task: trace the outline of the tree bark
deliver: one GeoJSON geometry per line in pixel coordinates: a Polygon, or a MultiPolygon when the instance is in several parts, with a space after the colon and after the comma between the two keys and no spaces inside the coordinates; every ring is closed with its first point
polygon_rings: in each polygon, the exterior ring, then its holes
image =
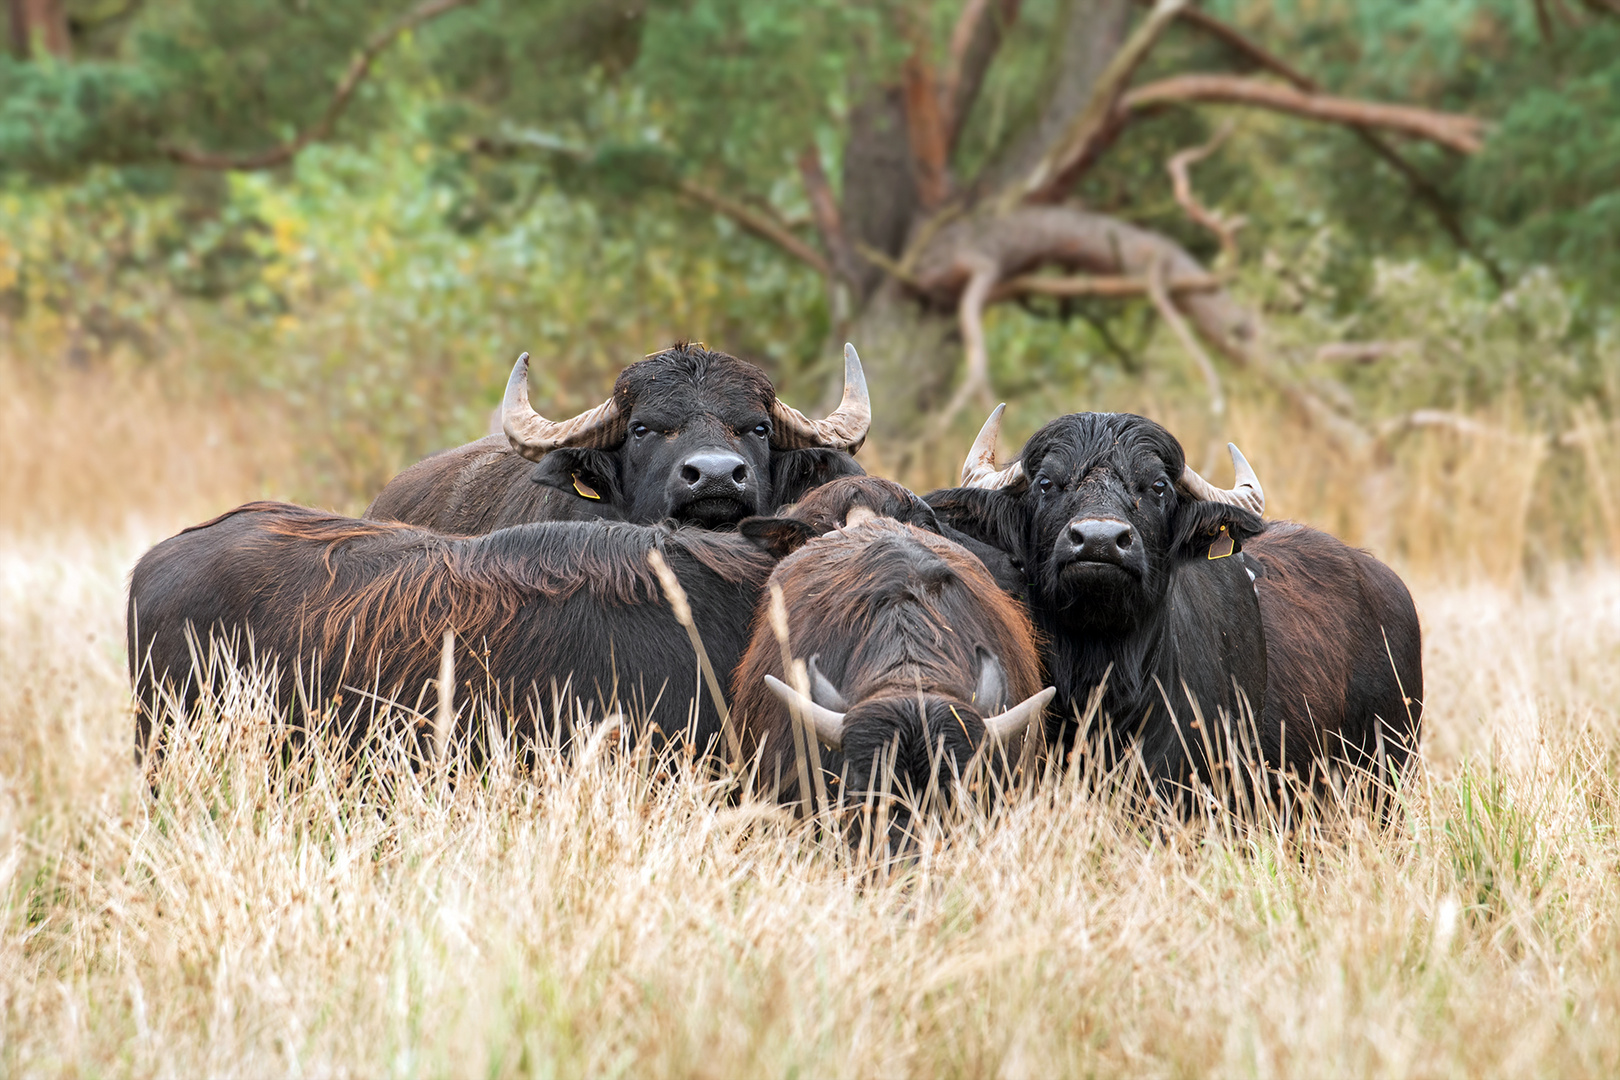
{"type": "Polygon", "coordinates": [[[36,45],[50,55],[65,58],[71,56],[71,40],[63,0],[9,0],[10,27],[13,52],[19,59],[26,59],[32,55],[36,45]]]}
{"type": "Polygon", "coordinates": [[[1065,6],[1063,23],[1056,36],[1049,65],[1050,91],[1036,121],[988,168],[974,186],[980,193],[996,190],[1028,174],[1050,146],[1071,125],[1090,100],[1096,84],[1127,37],[1133,0],[1070,0],[1065,6]]]}

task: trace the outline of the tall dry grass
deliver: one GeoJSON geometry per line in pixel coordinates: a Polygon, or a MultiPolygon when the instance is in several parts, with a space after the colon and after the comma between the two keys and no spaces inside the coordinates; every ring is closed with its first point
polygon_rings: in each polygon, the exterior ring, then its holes
{"type": "Polygon", "coordinates": [[[1571,571],[1538,596],[1491,585],[1422,590],[1429,689],[1426,752],[1392,828],[1340,823],[1291,839],[1264,829],[1162,830],[1069,783],[1050,785],[882,872],[859,864],[768,806],[729,806],[694,776],[658,783],[600,741],[575,760],[543,759],[534,776],[497,770],[484,784],[360,784],[329,767],[294,785],[268,767],[258,734],[267,718],[252,705],[174,749],[155,800],[135,767],[119,636],[123,573],[139,544],[90,542],[0,559],[0,1062],[12,1074],[269,1075],[1203,1075],[1611,1075],[1620,1065],[1620,684],[1620,574],[1571,571]]]}
{"type": "MultiPolygon", "coordinates": [[[[100,488],[80,470],[113,462],[57,427],[135,391],[63,399],[56,387],[7,395],[6,455],[30,453],[34,479],[7,479],[5,507],[28,516],[0,538],[0,1072],[23,1075],[1204,1075],[1614,1075],[1620,1063],[1620,577],[1602,566],[1547,566],[1530,580],[1478,557],[1453,558],[1469,535],[1526,526],[1525,500],[1460,497],[1496,459],[1441,431],[1425,469],[1390,481],[1432,530],[1443,574],[1414,576],[1426,636],[1427,716],[1422,760],[1388,829],[1355,818],[1286,837],[1264,827],[1172,828],[1144,821],[1071,781],[1029,792],[900,865],[865,865],[770,807],[729,805],[696,776],[651,782],[641,762],[600,742],[579,756],[448,788],[400,773],[395,784],[360,783],[330,762],[294,783],[268,767],[257,737],[269,717],[249,700],[222,726],[194,732],[172,752],[156,799],[134,765],[121,621],[126,571],[150,541],[263,489],[297,485],[291,460],[261,455],[254,431],[229,435],[217,409],[157,393],[127,427],[129,482],[100,488]],[[214,455],[194,460],[188,447],[209,430],[225,431],[214,455]]],[[[1282,510],[1363,537],[1377,534],[1362,474],[1277,418],[1238,413],[1230,419],[1282,510]]],[[[1195,456],[1213,440],[1187,420],[1195,456]]]]}

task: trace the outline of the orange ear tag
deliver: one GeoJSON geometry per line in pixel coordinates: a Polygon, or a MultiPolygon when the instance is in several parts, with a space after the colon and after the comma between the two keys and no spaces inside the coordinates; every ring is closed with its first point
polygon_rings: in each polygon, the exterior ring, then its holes
{"type": "Polygon", "coordinates": [[[1220,535],[1210,546],[1207,557],[1209,561],[1231,556],[1235,550],[1235,539],[1229,534],[1227,525],[1221,525],[1220,530],[1220,535]]]}
{"type": "Polygon", "coordinates": [[[593,489],[579,478],[577,474],[573,475],[573,486],[576,493],[585,498],[593,500],[600,500],[601,496],[593,489]]]}

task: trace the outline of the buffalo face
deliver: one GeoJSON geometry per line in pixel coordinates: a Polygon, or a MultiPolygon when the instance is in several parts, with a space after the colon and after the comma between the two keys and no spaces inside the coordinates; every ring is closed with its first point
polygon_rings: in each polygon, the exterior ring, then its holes
{"type": "Polygon", "coordinates": [[[670,380],[638,379],[627,396],[632,400],[625,444],[620,453],[622,474],[629,482],[625,494],[629,520],[646,521],[668,518],[708,528],[733,525],[745,517],[760,514],[773,506],[770,405],[775,395],[758,369],[727,357],[728,362],[694,364],[670,380]]]}
{"type": "Polygon", "coordinates": [[[729,527],[834,478],[862,473],[852,457],[870,428],[870,404],[861,365],[853,347],[845,346],[845,397],[826,419],[810,419],[777,399],[769,378],[757,366],[697,344],[678,344],[623,370],[608,401],[566,421],[549,421],[529,406],[527,353],[514,366],[502,412],[502,426],[515,451],[541,464],[531,477],[537,483],[558,487],[588,512],[592,503],[611,504],[628,521],[645,523],[667,519],[707,528],[729,527]]]}
{"type": "Polygon", "coordinates": [[[1072,414],[1050,422],[1031,438],[1018,462],[1001,471],[993,468],[993,445],[999,409],[963,469],[970,487],[930,497],[944,517],[967,524],[970,531],[1021,557],[1028,569],[1032,601],[1060,625],[1088,633],[1127,633],[1143,626],[1164,603],[1178,561],[1201,556],[1230,539],[1233,547],[1262,528],[1257,514],[1239,502],[1259,493],[1258,484],[1220,493],[1187,468],[1181,444],[1159,424],[1136,415],[1103,413],[1072,414]]]}

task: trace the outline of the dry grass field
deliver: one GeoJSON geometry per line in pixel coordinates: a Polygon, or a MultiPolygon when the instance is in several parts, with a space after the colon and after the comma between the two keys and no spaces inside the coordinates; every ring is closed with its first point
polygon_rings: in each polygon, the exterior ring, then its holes
{"type": "MultiPolygon", "coordinates": [[[[1427,711],[1422,759],[1390,827],[1330,819],[1290,835],[1222,820],[1179,829],[1146,823],[1071,778],[1023,794],[902,864],[862,862],[769,806],[729,804],[696,778],[651,782],[644,762],[596,741],[575,757],[446,789],[428,780],[365,786],[319,764],[296,785],[270,773],[255,738],[268,718],[248,700],[227,725],[178,746],[156,800],[133,765],[122,633],[124,578],[147,544],[236,500],[276,491],[277,468],[222,407],[147,397],[93,448],[56,433],[64,418],[130,401],[138,387],[43,398],[8,385],[0,459],[0,919],[0,1071],[7,1075],[362,1076],[1614,1076],[1620,1065],[1620,573],[1599,564],[1541,567],[1526,579],[1500,548],[1522,542],[1525,495],[1493,503],[1473,519],[1425,488],[1433,528],[1496,538],[1459,573],[1402,541],[1426,636],[1427,711]]],[[[1275,482],[1283,510],[1335,524],[1288,431],[1239,415],[1251,459],[1295,468],[1275,482]]]]}

